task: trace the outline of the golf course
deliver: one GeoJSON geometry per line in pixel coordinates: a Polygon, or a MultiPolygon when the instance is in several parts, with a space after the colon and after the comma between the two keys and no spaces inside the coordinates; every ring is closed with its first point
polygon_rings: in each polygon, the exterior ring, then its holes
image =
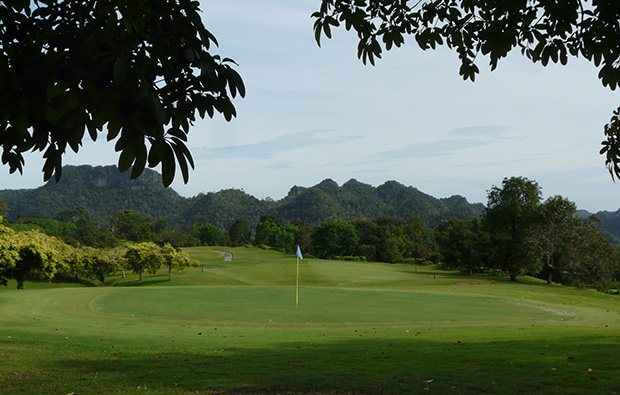
{"type": "Polygon", "coordinates": [[[201,264],[173,274],[169,282],[167,269],[138,281],[138,275],[112,276],[103,287],[76,283],[26,283],[22,291],[12,282],[0,289],[0,394],[426,394],[542,394],[620,394],[620,296],[557,285],[547,286],[543,280],[519,276],[517,284],[500,275],[480,274],[469,276],[431,266],[304,259],[299,261],[299,302],[296,306],[296,256],[275,251],[241,247],[197,247],[183,249],[201,264]],[[234,259],[225,262],[223,250],[232,254],[234,259]]]}

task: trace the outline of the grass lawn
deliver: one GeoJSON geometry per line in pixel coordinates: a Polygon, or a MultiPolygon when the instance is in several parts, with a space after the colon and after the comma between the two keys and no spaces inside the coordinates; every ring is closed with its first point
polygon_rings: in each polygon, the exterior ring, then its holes
{"type": "Polygon", "coordinates": [[[295,307],[295,257],[257,248],[186,248],[191,256],[201,261],[201,267],[188,269],[168,281],[166,269],[139,282],[136,275],[110,278],[106,287],[27,283],[24,290],[16,290],[14,283],[0,290],[0,394],[251,394],[274,393],[325,394],[413,394],[417,393],[460,394],[498,393],[517,394],[620,394],[620,297],[590,291],[544,284],[536,279],[522,278],[520,284],[508,283],[505,278],[484,276],[458,277],[458,273],[420,266],[302,259],[300,301],[295,307]],[[225,262],[219,249],[233,252],[233,262],[225,262]]]}

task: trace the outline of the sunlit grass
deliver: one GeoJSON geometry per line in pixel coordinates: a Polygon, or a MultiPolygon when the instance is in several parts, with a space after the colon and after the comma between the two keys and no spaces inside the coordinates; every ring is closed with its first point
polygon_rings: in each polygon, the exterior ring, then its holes
{"type": "Polygon", "coordinates": [[[223,256],[209,248],[186,249],[203,267],[185,269],[168,282],[165,270],[138,282],[135,274],[110,279],[115,287],[65,287],[28,283],[25,290],[0,289],[0,394],[88,394],[283,393],[412,393],[477,394],[483,392],[508,393],[620,393],[620,333],[620,298],[591,291],[544,284],[532,278],[515,285],[502,277],[464,276],[430,267],[305,259],[301,261],[300,306],[295,306],[295,256],[257,249],[221,247],[234,253],[234,262],[223,262],[223,256]]]}

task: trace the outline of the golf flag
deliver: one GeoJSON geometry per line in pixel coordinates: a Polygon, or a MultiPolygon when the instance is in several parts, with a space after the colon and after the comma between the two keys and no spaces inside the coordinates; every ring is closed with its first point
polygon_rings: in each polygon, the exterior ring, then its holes
{"type": "Polygon", "coordinates": [[[299,245],[297,245],[296,253],[297,259],[296,258],[297,266],[296,286],[296,308],[297,310],[299,299],[299,259],[303,259],[303,258],[299,245]]]}
{"type": "Polygon", "coordinates": [[[299,259],[303,259],[303,258],[299,245],[297,245],[296,254],[296,255],[299,259]]]}

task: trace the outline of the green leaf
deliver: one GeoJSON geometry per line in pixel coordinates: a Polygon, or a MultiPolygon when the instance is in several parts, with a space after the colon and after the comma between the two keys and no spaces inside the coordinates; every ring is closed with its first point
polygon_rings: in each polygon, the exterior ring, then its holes
{"type": "Polygon", "coordinates": [[[43,106],[43,113],[45,117],[45,118],[50,124],[55,125],[57,124],[60,118],[57,111],[50,104],[46,102],[43,106]]]}
{"type": "Polygon", "coordinates": [[[143,142],[142,144],[138,144],[136,154],[135,161],[133,165],[131,176],[132,180],[138,178],[142,173],[145,167],[147,159],[147,151],[146,147],[143,142]]]}
{"type": "Polygon", "coordinates": [[[117,137],[121,129],[122,125],[122,121],[121,121],[117,119],[113,119],[108,122],[108,130],[107,141],[111,141],[117,137]]]}
{"type": "Polygon", "coordinates": [[[315,40],[318,46],[321,47],[320,39],[321,39],[322,24],[320,19],[317,19],[314,24],[313,28],[315,36],[315,40]]]}
{"type": "MultiPolygon", "coordinates": [[[[183,150],[179,149],[176,143],[173,140],[172,144],[171,144],[176,157],[183,176],[184,183],[188,184],[187,183],[189,179],[189,170],[185,156],[183,150]]],[[[179,144],[183,145],[183,143],[179,141],[178,145],[179,144]]]]}
{"type": "Polygon", "coordinates": [[[161,160],[162,168],[162,178],[164,186],[167,187],[171,184],[174,179],[175,171],[175,157],[172,149],[167,143],[163,143],[161,147],[162,161],[161,160]]]}
{"type": "Polygon", "coordinates": [[[114,63],[113,70],[113,80],[116,85],[122,85],[125,81],[127,77],[129,70],[129,62],[121,57],[117,57],[114,63]]]}
{"type": "Polygon", "coordinates": [[[136,156],[136,150],[134,144],[128,144],[122,151],[118,161],[118,167],[121,172],[127,171],[131,166],[136,156]]]}
{"type": "Polygon", "coordinates": [[[46,93],[47,101],[51,102],[53,98],[54,98],[65,92],[69,85],[66,83],[62,81],[58,82],[54,85],[48,88],[46,93]]]}

